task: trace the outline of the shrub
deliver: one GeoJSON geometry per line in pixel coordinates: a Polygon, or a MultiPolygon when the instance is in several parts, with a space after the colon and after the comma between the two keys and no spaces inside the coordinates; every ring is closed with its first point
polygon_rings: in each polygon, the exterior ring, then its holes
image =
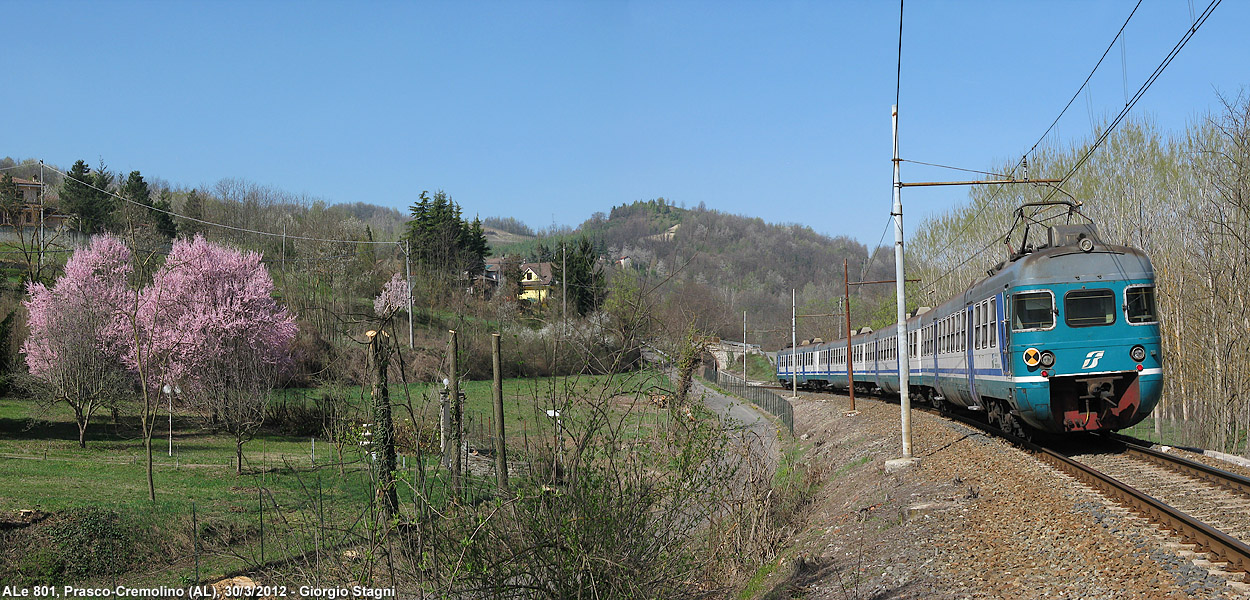
{"type": "Polygon", "coordinates": [[[48,528],[47,535],[50,546],[45,554],[39,554],[35,566],[44,570],[44,574],[56,579],[54,572],[72,580],[103,576],[115,576],[124,572],[136,562],[137,556],[136,536],[119,513],[96,507],[81,507],[70,509],[58,515],[55,522],[48,528]]]}

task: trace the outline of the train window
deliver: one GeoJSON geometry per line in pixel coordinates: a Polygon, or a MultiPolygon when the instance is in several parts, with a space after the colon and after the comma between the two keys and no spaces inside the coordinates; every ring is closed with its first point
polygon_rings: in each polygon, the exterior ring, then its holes
{"type": "Polygon", "coordinates": [[[976,349],[981,350],[985,350],[985,302],[981,302],[981,304],[976,305],[976,349]]]}
{"type": "Polygon", "coordinates": [[[939,352],[942,353],[947,353],[950,349],[949,345],[950,339],[949,331],[950,329],[950,318],[944,318],[942,322],[941,342],[939,352]]]}
{"type": "Polygon", "coordinates": [[[991,298],[989,302],[989,347],[996,347],[997,320],[996,307],[996,298],[991,298]]]}
{"type": "Polygon", "coordinates": [[[980,349],[982,346],[982,323],[984,315],[984,310],[982,305],[979,303],[975,305],[974,310],[973,345],[974,349],[980,349]]]}
{"type": "Polygon", "coordinates": [[[1155,286],[1132,286],[1125,289],[1125,308],[1127,321],[1132,324],[1145,324],[1158,322],[1155,299],[1155,286]]]}
{"type": "Polygon", "coordinates": [[[1017,331],[1036,329],[1050,329],[1054,327],[1054,300],[1050,292],[1046,291],[1026,292],[1018,293],[1013,296],[1013,329],[1017,331]]]}
{"type": "Polygon", "coordinates": [[[1094,289],[1092,290],[1074,290],[1067,293],[1064,298],[1065,323],[1071,327],[1084,327],[1109,325],[1114,323],[1116,315],[1115,296],[1113,291],[1109,289],[1094,289]]]}
{"type": "Polygon", "coordinates": [[[960,315],[960,351],[966,350],[971,339],[971,335],[969,325],[969,320],[971,316],[969,311],[962,311],[960,315]]]}
{"type": "Polygon", "coordinates": [[[988,339],[989,333],[989,323],[990,319],[989,312],[989,306],[988,301],[983,301],[981,307],[981,323],[980,328],[981,334],[980,339],[980,348],[984,349],[989,347],[988,339]]]}

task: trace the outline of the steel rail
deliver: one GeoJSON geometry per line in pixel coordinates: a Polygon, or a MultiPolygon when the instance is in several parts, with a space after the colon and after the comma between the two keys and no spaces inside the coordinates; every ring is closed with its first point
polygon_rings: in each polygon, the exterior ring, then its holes
{"type": "MultiPolygon", "coordinates": [[[[1002,438],[1031,453],[1065,473],[1105,494],[1113,500],[1149,520],[1176,533],[1184,542],[1194,544],[1199,550],[1211,554],[1214,562],[1226,562],[1230,571],[1250,572],[1250,546],[1171,506],[1129,485],[1055,451],[998,429],[988,424],[951,412],[941,412],[934,409],[919,409],[934,412],[1002,438]]],[[[1118,436],[1111,437],[1125,446],[1127,451],[1174,469],[1182,469],[1198,478],[1250,494],[1250,479],[1232,473],[1140,446],[1118,436]]]]}
{"type": "Polygon", "coordinates": [[[1250,573],[1250,546],[1157,499],[1129,485],[1055,451],[980,422],[952,413],[944,415],[1002,438],[1031,453],[1060,470],[1104,493],[1113,500],[1149,520],[1176,533],[1184,542],[1196,545],[1200,550],[1211,554],[1215,562],[1227,562],[1229,570],[1250,573]]]}
{"type": "Polygon", "coordinates": [[[1235,473],[1143,446],[1137,440],[1116,434],[1110,434],[1109,439],[1125,444],[1126,451],[1134,457],[1154,463],[1189,476],[1216,484],[1241,494],[1250,495],[1250,478],[1235,473]]]}

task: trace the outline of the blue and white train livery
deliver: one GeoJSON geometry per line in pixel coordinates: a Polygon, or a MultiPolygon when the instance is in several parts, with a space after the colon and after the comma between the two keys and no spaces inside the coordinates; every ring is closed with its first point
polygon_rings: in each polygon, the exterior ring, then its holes
{"type": "MultiPolygon", "coordinates": [[[[909,350],[909,394],[924,401],[986,411],[991,421],[1005,429],[1030,434],[1029,428],[1054,433],[1124,429],[1142,420],[1154,409],[1161,392],[1163,375],[1153,267],[1148,257],[1138,249],[1100,243],[1093,225],[1065,225],[1049,228],[1049,243],[1014,255],[958,296],[931,310],[921,308],[906,321],[909,350]]],[[[847,388],[847,342],[815,342],[778,351],[777,380],[789,387],[793,379],[805,388],[847,388]]],[[[880,331],[865,330],[851,338],[855,389],[878,389],[890,394],[899,392],[896,326],[880,331]]]]}

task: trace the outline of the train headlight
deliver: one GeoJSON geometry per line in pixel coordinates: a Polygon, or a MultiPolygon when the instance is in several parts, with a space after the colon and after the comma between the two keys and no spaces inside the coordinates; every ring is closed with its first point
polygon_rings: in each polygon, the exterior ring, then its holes
{"type": "Polygon", "coordinates": [[[1091,252],[1094,247],[1094,241],[1088,237],[1082,236],[1079,240],[1078,245],[1081,250],[1086,253],[1091,252]]]}
{"type": "Polygon", "coordinates": [[[1136,345],[1131,349],[1130,354],[1131,358],[1135,361],[1140,362],[1144,361],[1146,356],[1146,352],[1144,347],[1140,345],[1136,345]]]}
{"type": "Polygon", "coordinates": [[[1040,364],[1044,367],[1049,368],[1054,366],[1055,362],[1055,356],[1051,351],[1046,351],[1041,354],[1040,360],[1040,364]]]}

